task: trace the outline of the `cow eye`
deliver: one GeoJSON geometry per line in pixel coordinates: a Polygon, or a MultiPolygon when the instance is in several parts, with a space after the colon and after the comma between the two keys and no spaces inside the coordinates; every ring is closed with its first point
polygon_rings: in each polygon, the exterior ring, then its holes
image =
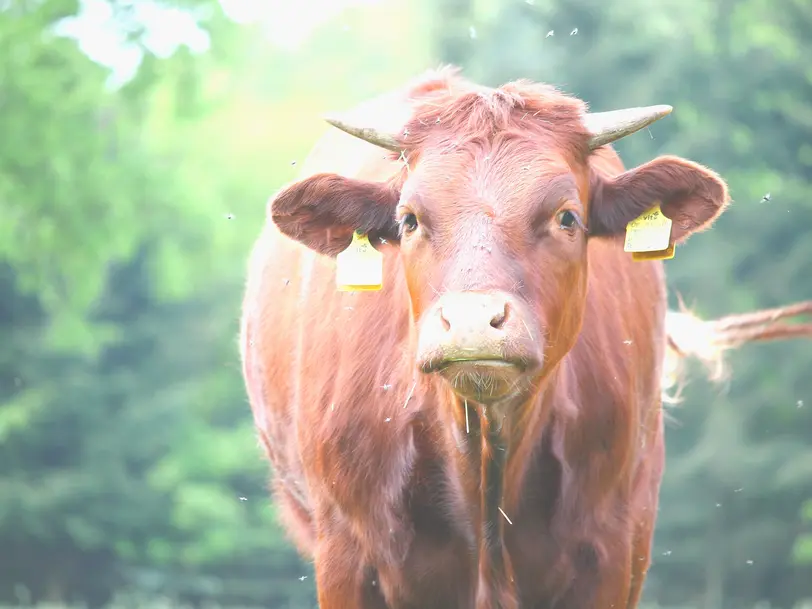
{"type": "Polygon", "coordinates": [[[570,231],[577,227],[581,226],[580,220],[576,214],[569,210],[563,210],[557,216],[557,220],[561,229],[568,230],[570,231]]]}
{"type": "Polygon", "coordinates": [[[418,225],[418,221],[416,215],[412,213],[408,213],[403,215],[401,219],[401,228],[403,232],[410,233],[417,229],[418,225]]]}

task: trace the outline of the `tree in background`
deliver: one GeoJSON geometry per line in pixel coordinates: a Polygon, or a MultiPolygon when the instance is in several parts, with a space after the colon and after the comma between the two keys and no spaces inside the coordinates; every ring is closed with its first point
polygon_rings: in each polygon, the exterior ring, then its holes
{"type": "MultiPolygon", "coordinates": [[[[269,188],[262,173],[250,187],[207,140],[223,128],[212,120],[227,101],[220,78],[228,53],[239,51],[235,28],[213,10],[207,24],[221,54],[194,55],[183,48],[167,59],[147,52],[134,79],[115,90],[109,86],[109,72],[83,55],[74,41],[54,33],[57,26],[79,9],[74,2],[49,1],[35,4],[16,2],[0,10],[0,205],[3,220],[0,226],[0,491],[0,593],[4,600],[84,600],[101,607],[120,586],[186,597],[220,596],[273,602],[297,597],[277,584],[242,591],[241,581],[254,577],[268,584],[268,568],[289,583],[304,568],[276,533],[265,487],[267,474],[259,459],[236,364],[234,341],[244,247],[225,204],[235,195],[256,206],[256,193],[269,188]]],[[[119,21],[137,40],[140,33],[123,6],[119,21]]],[[[297,596],[303,603],[310,599],[306,590],[297,596]]]]}

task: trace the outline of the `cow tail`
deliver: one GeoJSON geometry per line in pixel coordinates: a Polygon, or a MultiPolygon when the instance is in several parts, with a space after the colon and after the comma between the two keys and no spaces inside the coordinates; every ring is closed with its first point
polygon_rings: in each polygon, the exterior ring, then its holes
{"type": "Polygon", "coordinates": [[[727,369],[724,360],[725,351],[736,349],[748,343],[803,338],[812,338],[812,323],[786,323],[787,319],[812,314],[812,301],[804,301],[790,305],[735,315],[730,315],[708,321],[703,320],[683,306],[681,311],[668,311],[666,315],[666,344],[662,386],[664,401],[672,403],[678,401],[686,380],[685,366],[688,359],[695,358],[705,366],[711,381],[718,382],[727,377],[727,369]],[[677,387],[676,395],[667,395],[667,391],[677,387]]]}

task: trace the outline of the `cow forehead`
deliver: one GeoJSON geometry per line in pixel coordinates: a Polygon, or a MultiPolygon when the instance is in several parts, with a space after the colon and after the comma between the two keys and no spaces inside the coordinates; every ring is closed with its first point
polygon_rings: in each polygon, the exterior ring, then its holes
{"type": "Polygon", "coordinates": [[[401,194],[401,204],[418,208],[412,211],[437,212],[453,219],[458,214],[473,213],[504,217],[522,213],[548,200],[552,205],[559,199],[580,196],[586,183],[582,171],[554,149],[546,149],[519,141],[515,146],[478,146],[448,151],[430,151],[422,156],[409,173],[401,194]]]}

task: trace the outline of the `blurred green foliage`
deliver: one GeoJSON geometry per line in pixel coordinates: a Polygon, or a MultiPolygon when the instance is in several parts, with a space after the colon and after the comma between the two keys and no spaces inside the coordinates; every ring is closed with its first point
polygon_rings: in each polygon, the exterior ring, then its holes
{"type": "MultiPolygon", "coordinates": [[[[131,2],[109,0],[115,20],[144,57],[133,80],[111,87],[110,71],[85,55],[75,40],[57,34],[56,25],[81,10],[78,1],[0,2],[0,602],[83,602],[101,608],[117,593],[182,602],[300,608],[314,606],[312,574],[277,527],[267,491],[268,468],[258,447],[241,379],[235,339],[246,257],[264,219],[264,203],[277,187],[296,176],[297,164],[326,127],[319,116],[348,107],[442,61],[461,64],[467,75],[492,86],[516,77],[548,81],[587,100],[595,110],[662,102],[676,106],[672,117],[617,145],[628,166],[664,153],[679,154],[713,167],[729,180],[735,204],[712,231],[695,237],[668,264],[670,287],[705,316],[811,298],[812,241],[805,234],[812,223],[812,2],[785,0],[779,10],[765,0],[629,1],[609,4],[595,0],[397,0],[351,9],[326,20],[297,48],[276,46],[259,25],[230,22],[214,0],[161,0],[159,6],[191,10],[211,42],[204,53],[181,47],[168,56],[152,51],[131,2]]],[[[812,595],[812,378],[812,352],[802,343],[749,347],[731,358],[732,378],[722,389],[697,380],[670,414],[668,460],[656,540],[656,558],[645,590],[649,603],[712,608],[752,606],[762,600],[784,608],[812,595]]]]}

